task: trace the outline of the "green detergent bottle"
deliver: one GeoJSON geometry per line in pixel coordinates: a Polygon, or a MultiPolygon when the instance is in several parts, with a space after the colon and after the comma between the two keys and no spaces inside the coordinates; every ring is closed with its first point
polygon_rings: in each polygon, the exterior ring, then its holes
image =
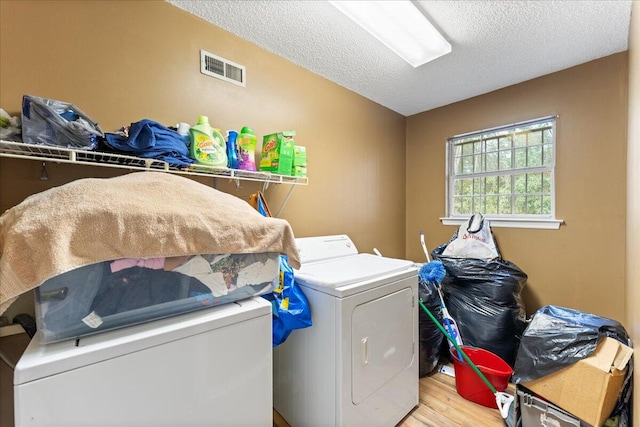
{"type": "Polygon", "coordinates": [[[253,171],[256,171],[255,154],[257,138],[251,128],[244,126],[237,138],[236,144],[238,151],[238,169],[253,171]]]}
{"type": "Polygon", "coordinates": [[[191,144],[190,153],[191,157],[199,163],[212,166],[223,167],[227,166],[226,144],[223,136],[215,129],[210,126],[208,120],[208,116],[199,116],[197,124],[191,127],[189,131],[191,138],[191,144]]]}

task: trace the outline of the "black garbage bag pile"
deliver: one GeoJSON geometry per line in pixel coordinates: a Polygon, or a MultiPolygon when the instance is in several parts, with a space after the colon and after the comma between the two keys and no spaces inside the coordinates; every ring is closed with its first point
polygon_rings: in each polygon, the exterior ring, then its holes
{"type": "MultiPolygon", "coordinates": [[[[513,381],[517,384],[538,379],[568,366],[591,355],[595,350],[600,339],[604,337],[613,338],[626,345],[630,345],[628,333],[620,323],[611,319],[569,308],[548,305],[541,308],[532,316],[532,320],[522,335],[522,341],[516,361],[514,370],[513,381]]],[[[633,356],[625,377],[622,391],[611,416],[620,416],[619,426],[631,426],[631,398],[633,390],[633,356]]]]}
{"type": "Polygon", "coordinates": [[[514,371],[514,382],[528,382],[550,374],[587,357],[595,351],[599,338],[607,336],[616,339],[628,346],[628,334],[622,325],[614,320],[573,309],[558,306],[548,305],[539,309],[534,315],[522,338],[522,342],[514,371]]]}
{"type": "MultiPolygon", "coordinates": [[[[424,311],[420,309],[419,312],[419,376],[422,377],[431,373],[438,364],[442,350],[445,338],[438,328],[424,311]]],[[[418,288],[419,298],[441,324],[443,321],[438,294],[435,285],[426,281],[420,275],[418,288]]]]}
{"type": "MultiPolygon", "coordinates": [[[[442,255],[449,244],[443,244],[435,249],[432,253],[433,258],[442,262],[446,271],[446,276],[441,284],[445,304],[449,312],[457,323],[464,345],[482,348],[499,356],[513,368],[522,334],[526,326],[526,313],[521,294],[528,276],[517,265],[504,259],[500,256],[490,259],[467,258],[442,255]]],[[[487,235],[491,233],[486,223],[483,227],[487,235]]],[[[494,239],[496,253],[501,254],[494,239]]],[[[457,233],[452,239],[456,239],[457,233]]]]}

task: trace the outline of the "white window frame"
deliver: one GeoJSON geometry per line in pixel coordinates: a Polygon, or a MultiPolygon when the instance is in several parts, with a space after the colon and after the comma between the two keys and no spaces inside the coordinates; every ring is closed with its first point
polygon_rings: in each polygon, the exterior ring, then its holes
{"type": "MultiPolygon", "coordinates": [[[[446,140],[446,217],[440,218],[444,225],[459,225],[467,221],[472,214],[453,214],[455,178],[462,176],[455,174],[454,163],[454,148],[464,140],[477,136],[483,143],[486,134],[491,135],[503,132],[511,132],[541,123],[552,121],[553,130],[552,135],[552,161],[550,165],[524,167],[493,171],[483,171],[464,174],[465,178],[480,178],[490,176],[510,176],[529,172],[543,172],[550,173],[550,182],[551,210],[549,214],[532,215],[514,214],[483,214],[490,222],[492,227],[529,228],[558,229],[563,221],[555,217],[555,177],[556,153],[557,115],[553,115],[511,124],[453,136],[446,140]]],[[[485,153],[483,144],[481,153],[485,153]]],[[[513,155],[511,161],[515,161],[513,155]]]]}

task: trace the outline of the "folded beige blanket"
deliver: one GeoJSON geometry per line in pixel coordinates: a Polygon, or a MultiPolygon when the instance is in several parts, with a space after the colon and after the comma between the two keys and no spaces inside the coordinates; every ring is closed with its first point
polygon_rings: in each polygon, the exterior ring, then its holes
{"type": "Polygon", "coordinates": [[[289,263],[294,268],[301,267],[291,225],[283,219],[263,217],[245,201],[184,177],[160,172],[136,172],[114,178],[102,179],[97,178],[83,179],[33,195],[0,216],[0,315],[21,294],[37,287],[50,278],[73,269],[99,262],[125,258],[167,257],[200,254],[276,252],[287,255],[289,263]]]}

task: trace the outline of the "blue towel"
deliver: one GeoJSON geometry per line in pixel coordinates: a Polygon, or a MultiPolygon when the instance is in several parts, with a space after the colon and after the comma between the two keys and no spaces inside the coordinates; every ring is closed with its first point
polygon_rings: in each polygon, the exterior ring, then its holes
{"type": "Polygon", "coordinates": [[[128,153],[139,157],[159,159],[173,165],[181,167],[187,167],[195,161],[189,157],[189,151],[182,136],[176,132],[152,120],[144,119],[131,125],[128,132],[128,137],[120,133],[105,133],[106,142],[109,147],[117,151],[128,153]]]}

